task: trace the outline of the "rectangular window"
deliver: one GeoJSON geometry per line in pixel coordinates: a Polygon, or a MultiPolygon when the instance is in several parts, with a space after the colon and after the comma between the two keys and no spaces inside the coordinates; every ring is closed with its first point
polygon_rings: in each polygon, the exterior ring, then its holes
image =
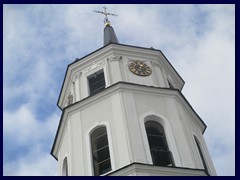
{"type": "Polygon", "coordinates": [[[105,81],[104,74],[103,70],[101,70],[89,76],[88,79],[90,94],[91,95],[93,95],[105,89],[105,81]]]}

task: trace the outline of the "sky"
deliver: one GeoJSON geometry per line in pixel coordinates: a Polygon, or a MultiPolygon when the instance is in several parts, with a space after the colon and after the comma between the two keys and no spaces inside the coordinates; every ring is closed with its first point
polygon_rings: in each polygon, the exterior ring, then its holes
{"type": "MultiPolygon", "coordinates": [[[[56,106],[67,65],[73,62],[76,58],[80,58],[94,51],[103,46],[103,15],[95,14],[92,10],[102,10],[103,4],[89,5],[60,5],[25,5],[3,4],[3,11],[3,176],[20,176],[47,175],[54,176],[58,174],[58,167],[57,162],[50,154],[51,149],[62,111],[56,106]]],[[[207,125],[207,129],[204,134],[205,139],[216,170],[219,176],[235,176],[235,170],[235,5],[172,5],[160,4],[130,5],[126,4],[116,5],[107,4],[109,12],[117,14],[120,16],[109,18],[120,43],[125,44],[144,47],[153,47],[161,50],[185,81],[185,85],[182,92],[194,109],[207,125]]]]}

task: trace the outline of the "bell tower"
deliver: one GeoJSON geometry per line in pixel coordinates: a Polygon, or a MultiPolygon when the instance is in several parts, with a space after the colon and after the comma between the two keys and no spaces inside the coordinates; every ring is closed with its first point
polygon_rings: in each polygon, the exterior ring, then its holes
{"type": "Polygon", "coordinates": [[[59,175],[80,176],[123,176],[127,175],[140,176],[214,176],[216,173],[204,139],[203,134],[207,126],[194,110],[181,92],[184,85],[184,81],[161,51],[156,49],[120,44],[115,32],[108,19],[108,15],[117,16],[107,12],[104,6],[104,11],[94,11],[105,15],[104,46],[68,65],[58,101],[58,105],[62,112],[58,128],[52,148],[51,155],[58,161],[59,175]]]}

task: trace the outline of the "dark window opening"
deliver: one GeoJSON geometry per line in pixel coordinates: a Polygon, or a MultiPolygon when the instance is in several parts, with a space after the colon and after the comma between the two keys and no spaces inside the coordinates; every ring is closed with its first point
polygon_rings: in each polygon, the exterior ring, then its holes
{"type": "Polygon", "coordinates": [[[200,155],[202,163],[203,163],[204,169],[208,172],[207,166],[205,161],[204,156],[201,149],[200,144],[197,138],[194,136],[195,141],[197,145],[198,151],[200,155]]]}
{"type": "Polygon", "coordinates": [[[90,91],[90,95],[96,94],[97,93],[105,89],[105,82],[104,73],[101,69],[101,71],[99,71],[88,77],[89,87],[90,91]]]}
{"type": "Polygon", "coordinates": [[[94,175],[97,176],[106,173],[111,170],[111,166],[109,148],[107,136],[106,127],[101,127],[97,129],[91,134],[91,138],[92,156],[93,161],[94,175]]]}
{"type": "Polygon", "coordinates": [[[174,87],[168,79],[168,84],[171,89],[174,89],[174,87]]]}
{"type": "Polygon", "coordinates": [[[147,131],[147,136],[150,148],[151,155],[152,157],[153,165],[160,166],[174,166],[173,161],[172,155],[171,151],[169,151],[165,135],[162,125],[154,121],[148,121],[145,123],[146,133],[147,131]]]}
{"type": "Polygon", "coordinates": [[[63,176],[68,176],[68,168],[67,159],[66,156],[63,162],[62,175],[63,176]]]}

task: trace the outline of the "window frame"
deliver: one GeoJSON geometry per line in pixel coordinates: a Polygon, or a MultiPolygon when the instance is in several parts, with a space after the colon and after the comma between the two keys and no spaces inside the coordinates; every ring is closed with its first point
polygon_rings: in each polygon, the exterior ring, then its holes
{"type": "MultiPolygon", "coordinates": [[[[154,120],[149,119],[144,122],[144,127],[146,132],[147,140],[149,148],[150,154],[151,154],[152,164],[156,166],[173,167],[175,167],[174,159],[172,153],[169,148],[167,139],[164,127],[162,124],[154,120]],[[156,158],[154,158],[154,151],[159,151],[158,153],[165,154],[163,153],[167,153],[168,155],[168,157],[169,165],[161,165],[156,162],[156,163],[154,162],[158,159],[156,158]],[[159,129],[154,126],[150,125],[147,124],[149,123],[156,123],[159,127],[163,134],[162,135],[152,134],[148,133],[149,129],[148,131],[147,128],[155,128],[154,130],[160,131],[159,130],[159,129]],[[161,138],[163,145],[158,147],[157,147],[155,143],[155,148],[152,144],[151,146],[151,140],[149,139],[154,137],[161,138]],[[149,136],[150,134],[150,138],[149,136]]],[[[160,154],[157,156],[159,157],[160,154]]],[[[160,163],[162,163],[161,161],[160,163]]]]}
{"type": "MultiPolygon", "coordinates": [[[[106,75],[104,71],[104,69],[100,69],[91,74],[87,76],[88,90],[89,97],[90,96],[94,95],[102,91],[106,88],[107,84],[106,79],[106,75]],[[101,87],[96,89],[92,91],[91,88],[90,79],[97,75],[97,76],[101,74],[103,74],[104,85],[104,89],[102,85],[101,87]]],[[[95,81],[95,85],[97,84],[95,81]]]]}
{"type": "Polygon", "coordinates": [[[202,146],[200,142],[196,136],[194,135],[193,134],[194,138],[194,139],[198,153],[198,154],[200,157],[203,167],[206,172],[209,172],[206,159],[205,158],[205,157],[202,146]]]}
{"type": "Polygon", "coordinates": [[[67,156],[65,156],[62,162],[62,176],[69,176],[68,167],[68,160],[67,156]]]}
{"type": "Polygon", "coordinates": [[[96,122],[95,125],[90,128],[86,134],[87,142],[87,151],[88,157],[87,155],[88,161],[88,166],[89,174],[95,176],[94,171],[94,166],[92,152],[91,138],[91,134],[97,129],[104,126],[106,129],[108,143],[109,153],[111,168],[111,170],[105,173],[99,175],[99,176],[103,176],[111,172],[116,169],[115,164],[114,156],[113,152],[112,139],[110,131],[110,127],[108,122],[96,122]]]}
{"type": "Polygon", "coordinates": [[[93,163],[91,152],[91,143],[90,134],[97,128],[101,126],[105,126],[106,127],[108,140],[109,148],[110,157],[112,170],[104,174],[103,174],[99,176],[103,176],[107,174],[108,174],[113,171],[116,170],[115,160],[114,155],[111,131],[111,128],[109,122],[105,121],[98,121],[93,124],[93,125],[89,127],[85,134],[86,147],[87,161],[87,167],[88,175],[90,176],[94,176],[93,163]]]}

